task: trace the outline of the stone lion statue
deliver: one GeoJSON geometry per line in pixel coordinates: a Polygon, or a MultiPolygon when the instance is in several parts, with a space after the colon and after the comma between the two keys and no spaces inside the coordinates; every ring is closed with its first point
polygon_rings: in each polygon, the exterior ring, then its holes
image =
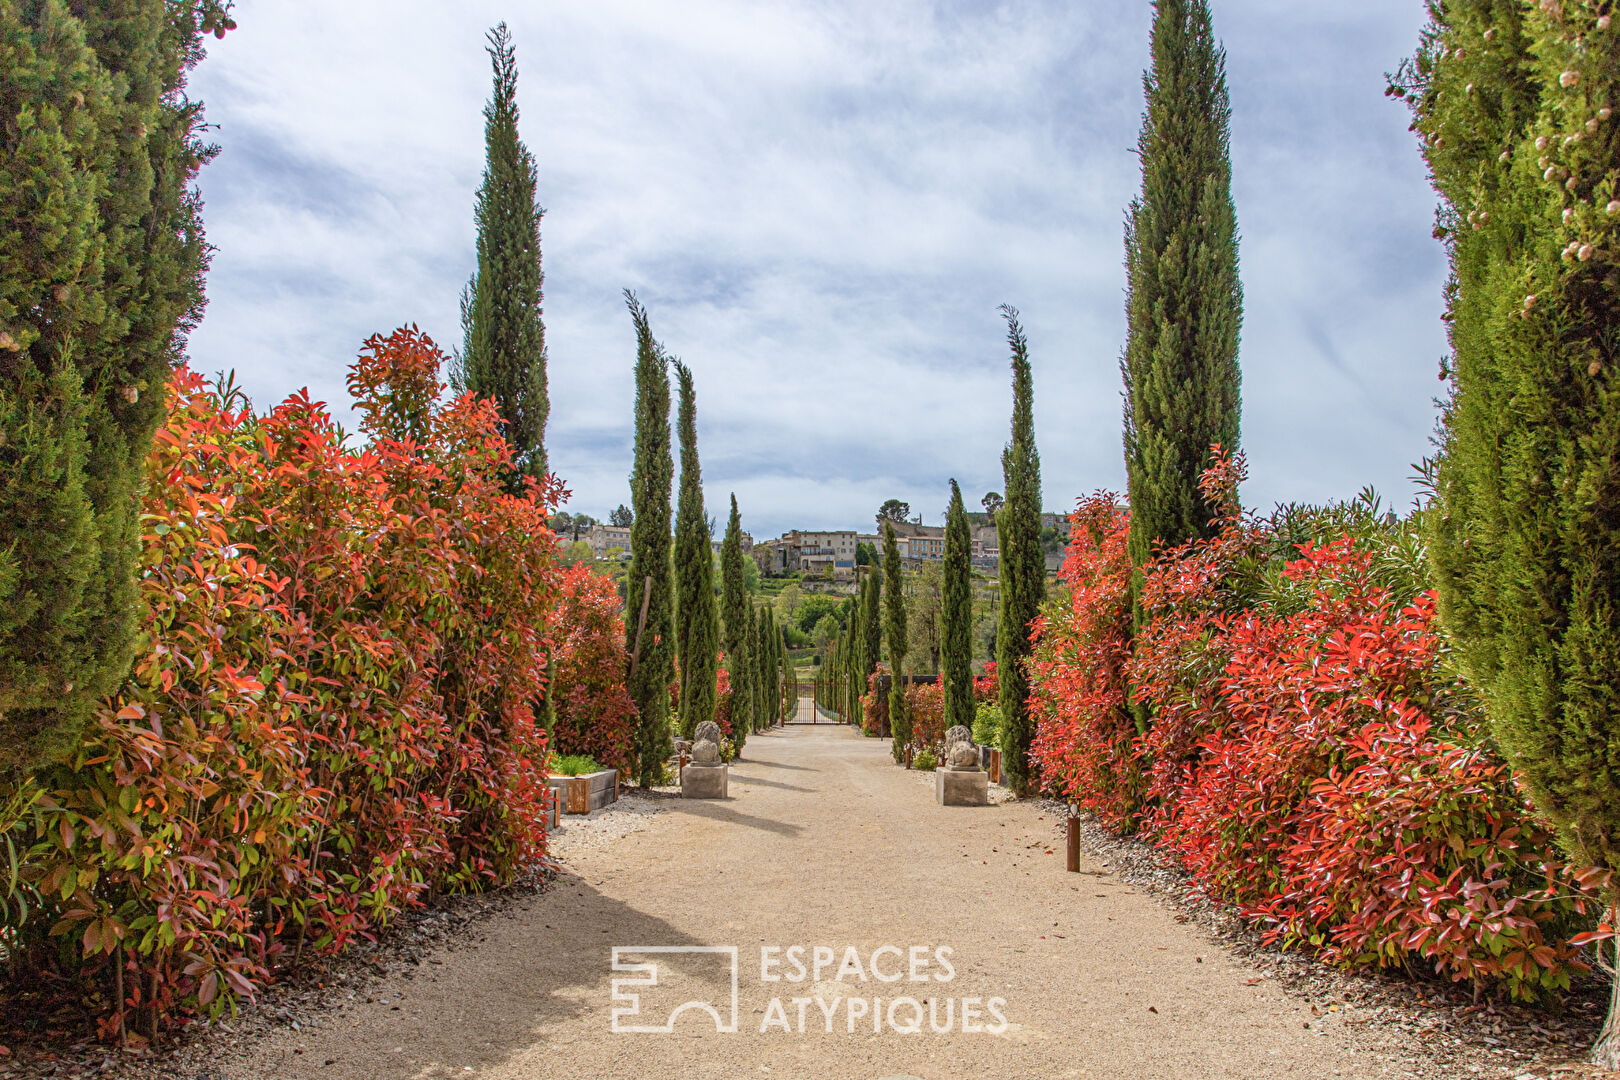
{"type": "Polygon", "coordinates": [[[972,742],[971,732],[969,728],[959,725],[951,728],[946,732],[945,738],[946,748],[945,755],[947,767],[956,770],[977,770],[979,766],[979,754],[972,742]]]}
{"type": "Polygon", "coordinates": [[[720,749],[721,731],[717,723],[709,720],[699,724],[695,730],[691,752],[693,764],[702,765],[716,765],[720,763],[720,749]]]}

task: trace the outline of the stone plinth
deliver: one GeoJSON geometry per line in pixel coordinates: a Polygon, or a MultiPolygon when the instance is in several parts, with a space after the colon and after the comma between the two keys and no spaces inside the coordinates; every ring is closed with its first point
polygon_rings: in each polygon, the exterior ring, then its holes
{"type": "Polygon", "coordinates": [[[710,765],[701,765],[689,762],[683,769],[681,775],[682,798],[699,799],[723,799],[727,797],[729,768],[726,764],[710,765]]]}
{"type": "Polygon", "coordinates": [[[966,770],[940,768],[935,771],[936,785],[936,799],[939,804],[949,806],[988,806],[988,791],[989,779],[986,773],[978,769],[966,770]]]}

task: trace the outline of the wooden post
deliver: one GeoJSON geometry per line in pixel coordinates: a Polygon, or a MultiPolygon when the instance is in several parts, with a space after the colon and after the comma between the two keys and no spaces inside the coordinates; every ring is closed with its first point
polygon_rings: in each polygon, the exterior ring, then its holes
{"type": "Polygon", "coordinates": [[[1001,751],[997,748],[991,748],[990,753],[990,765],[989,770],[991,783],[1001,784],[1001,751]]]}
{"type": "Polygon", "coordinates": [[[1067,872],[1080,872],[1080,835],[1078,813],[1078,804],[1070,803],[1067,821],[1067,872]]]}

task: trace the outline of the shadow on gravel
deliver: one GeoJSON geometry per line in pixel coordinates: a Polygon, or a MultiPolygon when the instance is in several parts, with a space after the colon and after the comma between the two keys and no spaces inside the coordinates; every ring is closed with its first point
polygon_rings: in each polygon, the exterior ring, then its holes
{"type": "Polygon", "coordinates": [[[705,800],[676,800],[667,805],[669,810],[715,821],[736,824],[769,832],[786,837],[796,837],[803,831],[800,826],[789,823],[747,814],[732,809],[717,801],[705,800]]]}
{"type": "Polygon", "coordinates": [[[343,1017],[330,1017],[305,1040],[285,1031],[258,1052],[246,1054],[253,1071],[228,1075],[283,1078],[434,1077],[480,1072],[506,1064],[547,1039],[543,1029],[571,1020],[610,1031],[612,1008],[612,947],[707,945],[661,920],[603,894],[579,876],[564,869],[538,898],[469,927],[468,937],[434,954],[427,962],[374,988],[375,1003],[357,1004],[343,1017]]]}
{"type": "Polygon", "coordinates": [[[812,772],[819,771],[807,766],[755,759],[748,762],[748,764],[761,765],[771,768],[783,769],[795,771],[807,771],[812,772]]]}
{"type": "Polygon", "coordinates": [[[734,783],[770,787],[789,791],[805,793],[814,793],[814,789],[799,786],[779,781],[770,780],[760,777],[749,777],[735,774],[730,780],[734,783]]]}

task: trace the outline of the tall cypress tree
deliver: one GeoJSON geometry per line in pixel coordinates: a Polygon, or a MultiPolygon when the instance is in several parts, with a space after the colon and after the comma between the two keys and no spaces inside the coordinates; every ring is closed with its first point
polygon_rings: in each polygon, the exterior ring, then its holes
{"type": "Polygon", "coordinates": [[[674,588],[671,552],[671,493],[674,472],[669,418],[670,392],[667,355],[653,337],[645,310],[628,290],[625,294],[637,338],[634,468],[630,479],[635,519],[630,533],[631,561],[627,577],[626,631],[632,656],[628,690],[639,711],[635,740],[638,782],[645,788],[662,779],[666,760],[673,750],[668,713],[670,686],[674,676],[674,588]],[[644,596],[646,615],[644,627],[640,622],[644,596]]]}
{"type": "Polygon", "coordinates": [[[896,763],[904,761],[906,747],[911,741],[911,725],[906,711],[903,679],[906,652],[908,647],[905,600],[903,591],[901,562],[893,521],[885,520],[883,560],[885,607],[885,633],[891,672],[891,683],[888,698],[889,721],[892,740],[891,749],[896,763]]]}
{"type": "Polygon", "coordinates": [[[959,487],[953,478],[951,485],[952,495],[947,517],[943,563],[943,602],[941,659],[945,721],[947,728],[961,725],[971,729],[975,712],[972,687],[971,608],[971,539],[966,515],[959,487]]]}
{"type": "MultiPolygon", "coordinates": [[[[1450,381],[1431,507],[1424,513],[1441,614],[1471,686],[1481,694],[1493,736],[1574,863],[1620,871],[1620,512],[1620,381],[1616,377],[1613,328],[1620,323],[1620,195],[1620,133],[1610,108],[1620,92],[1620,28],[1610,29],[1606,6],[1474,2],[1430,5],[1431,21],[1416,58],[1405,65],[1390,92],[1407,100],[1442,203],[1438,230],[1452,259],[1447,318],[1452,354],[1440,373],[1450,381]]],[[[1606,1069],[1620,1068],[1619,979],[1610,1015],[1593,1057],[1606,1069]]]]}
{"type": "Polygon", "coordinates": [[[536,203],[537,171],[534,157],[518,136],[515,54],[507,27],[502,22],[487,35],[493,74],[492,96],[485,108],[486,165],[474,208],[477,227],[477,268],[462,297],[463,349],[451,366],[451,382],[455,389],[493,399],[502,417],[504,432],[514,451],[513,491],[521,491],[524,476],[542,476],[546,470],[544,435],[549,410],[542,298],[540,227],[543,210],[536,203]]]}
{"type": "Polygon", "coordinates": [[[1002,306],[1011,354],[1013,405],[1010,441],[1003,454],[1005,500],[996,515],[999,554],[999,605],[996,644],[999,707],[1003,718],[1000,736],[1004,782],[1017,794],[1027,794],[1032,781],[1028,756],[1036,725],[1028,710],[1029,680],[1027,665],[1031,650],[1029,631],[1044,599],[1045,559],[1040,540],[1041,485],[1039,456],[1034,437],[1032,376],[1027,342],[1014,307],[1002,306]]]}
{"type": "Polygon", "coordinates": [[[681,450],[681,468],[674,550],[676,581],[676,653],[680,674],[680,726],[683,736],[690,739],[699,723],[715,719],[716,683],[720,630],[713,578],[713,560],[708,519],[705,511],[697,443],[695,389],[689,368],[677,360],[673,362],[678,383],[678,427],[681,450]]]}
{"type": "Polygon", "coordinates": [[[1126,393],[1124,444],[1130,511],[1129,554],[1137,567],[1147,561],[1157,541],[1170,546],[1209,533],[1215,509],[1204,502],[1197,485],[1215,443],[1235,452],[1240,438],[1240,379],[1238,352],[1242,300],[1229,154],[1229,100],[1225,80],[1225,56],[1213,33],[1207,0],[1155,0],[1150,67],[1144,77],[1146,106],[1137,147],[1142,169],[1142,191],[1129,207],[1126,241],[1128,339],[1121,366],[1126,393]]]}
{"type": "Polygon", "coordinates": [[[213,152],[200,139],[202,108],[184,94],[188,74],[203,56],[202,34],[221,36],[235,25],[220,0],[127,0],[122,4],[0,4],[0,118],[0,414],[0,721],[0,766],[30,767],[70,754],[97,703],[116,688],[128,671],[141,610],[138,591],[141,472],[164,408],[169,373],[202,309],[207,250],[194,178],[213,152]]]}
{"type": "Polygon", "coordinates": [[[747,652],[750,670],[749,683],[751,694],[751,708],[752,730],[757,733],[765,727],[765,697],[768,691],[765,664],[767,645],[764,627],[764,612],[751,606],[748,621],[748,639],[747,652]]]}
{"type": "Polygon", "coordinates": [[[741,544],[740,516],[736,498],[732,493],[730,500],[730,514],[721,552],[721,610],[725,656],[730,685],[732,737],[736,754],[739,758],[752,722],[751,711],[752,698],[748,676],[747,647],[749,603],[741,544]]]}

